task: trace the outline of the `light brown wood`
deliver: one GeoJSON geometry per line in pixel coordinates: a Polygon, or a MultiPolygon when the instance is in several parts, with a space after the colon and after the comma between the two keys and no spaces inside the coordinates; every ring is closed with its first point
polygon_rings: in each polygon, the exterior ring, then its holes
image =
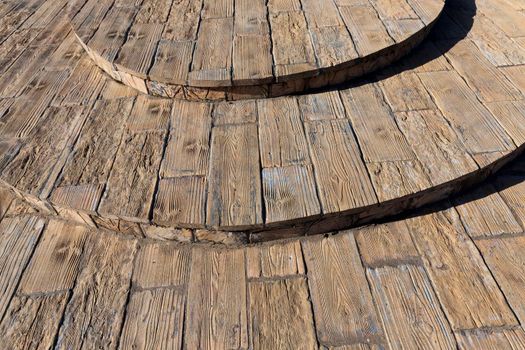
{"type": "Polygon", "coordinates": [[[479,253],[462,228],[457,215],[452,208],[439,213],[430,214],[412,219],[408,221],[413,239],[423,259],[426,268],[448,320],[454,330],[496,326],[505,326],[518,324],[504,297],[479,253]]]}
{"type": "Polygon", "coordinates": [[[0,299],[0,315],[4,315],[15,292],[23,271],[30,258],[44,225],[44,221],[36,217],[25,217],[5,218],[0,223],[0,284],[1,288],[0,299]]]}
{"type": "Polygon", "coordinates": [[[180,348],[182,344],[183,332],[184,308],[185,303],[184,294],[180,291],[169,289],[157,289],[155,290],[147,290],[136,292],[131,296],[127,309],[126,317],[119,345],[119,348],[152,349],[180,348]]]}
{"type": "Polygon", "coordinates": [[[359,254],[353,234],[344,232],[338,236],[315,241],[309,240],[302,243],[308,275],[318,338],[320,343],[327,346],[334,346],[360,342],[379,342],[383,333],[379,324],[379,320],[374,307],[371,293],[366,282],[365,271],[359,258],[359,254]],[[342,281],[353,281],[351,284],[342,281]]]}
{"type": "Polygon", "coordinates": [[[313,320],[309,301],[306,281],[302,278],[297,279],[254,282],[249,282],[250,306],[250,344],[253,349],[287,348],[316,349],[317,345],[315,337],[313,320]]]}
{"type": "Polygon", "coordinates": [[[289,243],[251,247],[246,249],[247,278],[253,278],[287,277],[294,275],[304,275],[305,269],[300,242],[295,241],[289,243]]]}
{"type": "Polygon", "coordinates": [[[56,292],[72,288],[79,272],[81,256],[88,233],[87,228],[54,220],[49,222],[32,257],[31,262],[25,270],[24,277],[21,281],[19,288],[19,292],[25,294],[43,293],[56,292]]]}
{"type": "Polygon", "coordinates": [[[244,251],[239,249],[235,250],[218,251],[203,249],[195,249],[193,255],[190,279],[188,289],[188,297],[186,310],[187,318],[184,339],[187,347],[207,349],[248,348],[248,338],[247,291],[245,284],[244,251]],[[220,319],[221,327],[216,327],[216,321],[220,319]]]}
{"type": "Polygon", "coordinates": [[[452,332],[430,283],[422,267],[405,266],[385,267],[366,271],[371,285],[371,289],[378,307],[378,311],[385,330],[385,335],[391,348],[421,348],[456,349],[456,343],[452,332]]]}

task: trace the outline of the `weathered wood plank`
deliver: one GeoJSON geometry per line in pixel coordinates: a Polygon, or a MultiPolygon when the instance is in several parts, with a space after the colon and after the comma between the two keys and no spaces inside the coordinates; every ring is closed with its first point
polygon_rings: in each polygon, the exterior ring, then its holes
{"type": "Polygon", "coordinates": [[[149,75],[152,80],[157,80],[168,83],[179,84],[185,84],[187,80],[190,68],[194,46],[194,41],[160,41],[157,50],[153,64],[149,72],[149,75]]]}
{"type": "Polygon", "coordinates": [[[123,332],[120,341],[119,348],[128,349],[170,349],[181,348],[182,344],[185,298],[185,294],[181,291],[170,289],[156,289],[136,292],[131,296],[129,303],[127,307],[126,318],[123,328],[123,332]]]}
{"type": "Polygon", "coordinates": [[[426,215],[411,219],[408,222],[414,242],[423,258],[426,269],[433,284],[441,304],[454,330],[496,326],[509,326],[517,323],[500,290],[482,259],[478,251],[461,226],[459,218],[452,208],[444,211],[426,215]]]}
{"type": "Polygon", "coordinates": [[[185,343],[188,348],[194,349],[198,348],[203,349],[231,348],[244,349],[248,348],[247,292],[245,276],[244,251],[240,249],[234,250],[223,250],[201,249],[195,248],[192,260],[186,311],[185,343]],[[221,327],[216,327],[216,321],[220,320],[221,327]]]}
{"type": "Polygon", "coordinates": [[[44,220],[36,217],[17,217],[15,218],[4,218],[0,223],[0,318],[2,318],[14,294],[23,272],[33,252],[44,226],[44,220]]]}
{"type": "Polygon", "coordinates": [[[198,227],[202,227],[206,220],[205,210],[206,210],[207,181],[206,177],[200,176],[184,176],[184,177],[161,179],[158,188],[155,200],[153,215],[153,221],[161,225],[174,226],[183,224],[198,227]]]}
{"type": "Polygon", "coordinates": [[[376,203],[375,193],[362,160],[358,145],[348,120],[327,120],[306,123],[305,126],[312,157],[320,200],[323,213],[343,211],[376,203]]]}
{"type": "Polygon", "coordinates": [[[213,116],[213,122],[214,126],[232,124],[254,123],[257,122],[257,106],[256,101],[238,101],[234,102],[229,102],[217,104],[214,105],[213,116]]]}
{"type": "Polygon", "coordinates": [[[196,103],[181,101],[176,101],[174,105],[171,117],[170,133],[161,170],[161,177],[178,177],[183,176],[206,175],[209,167],[210,138],[212,122],[210,105],[203,103],[196,103]]]}
{"type": "Polygon", "coordinates": [[[126,41],[121,47],[115,62],[119,68],[134,74],[145,79],[152,65],[154,56],[158,46],[164,26],[160,24],[144,24],[135,22],[127,34],[126,41]]]}
{"type": "Polygon", "coordinates": [[[233,36],[233,18],[213,18],[211,19],[203,19],[199,26],[199,36],[196,45],[191,70],[189,76],[189,83],[193,86],[197,86],[204,85],[208,87],[221,86],[229,86],[231,83],[232,49],[231,51],[233,36]]]}
{"type": "Polygon", "coordinates": [[[258,101],[259,130],[259,142],[261,150],[261,160],[263,168],[272,167],[280,167],[298,164],[310,164],[307,144],[303,126],[301,121],[299,108],[296,100],[292,98],[281,98],[279,99],[270,99],[258,101]]]}
{"type": "Polygon", "coordinates": [[[207,208],[207,223],[215,226],[224,227],[236,225],[254,225],[262,223],[261,198],[261,188],[259,162],[259,154],[257,138],[257,127],[253,124],[242,124],[215,127],[212,132],[210,169],[207,208]]]}
{"type": "Polygon", "coordinates": [[[46,295],[30,297],[24,296],[18,296],[14,297],[8,310],[0,326],[0,343],[7,349],[49,349],[53,347],[55,338],[67,303],[70,292],[65,290],[64,292],[46,295]]]}
{"type": "Polygon", "coordinates": [[[338,91],[331,91],[329,92],[303,95],[298,98],[299,106],[302,116],[303,122],[308,121],[338,119],[346,118],[346,113],[338,91]]]}
{"type": "Polygon", "coordinates": [[[397,126],[392,113],[390,109],[386,103],[380,89],[374,83],[368,83],[363,85],[345,90],[341,92],[342,99],[347,111],[347,116],[351,121],[361,148],[365,161],[370,162],[375,162],[401,160],[410,160],[415,158],[405,138],[397,126]]]}
{"type": "Polygon", "coordinates": [[[246,248],[247,274],[247,278],[260,278],[285,277],[295,275],[301,275],[305,273],[303,257],[300,243],[297,241],[286,243],[279,243],[271,245],[265,245],[246,248]]]}
{"type": "Polygon", "coordinates": [[[465,194],[454,199],[455,207],[458,212],[464,227],[469,236],[473,238],[488,237],[498,235],[505,233],[518,233],[524,231],[516,220],[512,212],[496,190],[492,185],[488,184],[476,188],[465,194]]]}
{"type": "Polygon", "coordinates": [[[514,238],[500,238],[488,240],[482,240],[476,241],[476,245],[480,250],[484,259],[495,277],[505,296],[521,323],[525,322],[525,306],[522,301],[525,296],[525,258],[522,253],[525,246],[525,237],[516,237],[514,238]]]}
{"type": "Polygon", "coordinates": [[[352,37],[357,51],[361,57],[380,50],[395,43],[389,35],[384,25],[380,19],[375,9],[369,5],[359,5],[357,6],[340,6],[339,8],[342,17],[350,33],[352,33],[352,37]]]}
{"type": "Polygon", "coordinates": [[[450,72],[435,72],[419,73],[421,80],[434,99],[434,100],[446,119],[449,120],[458,135],[468,150],[473,153],[500,151],[513,148],[511,140],[499,123],[477,98],[475,94],[467,85],[456,72],[450,72]]]}
{"type": "Polygon", "coordinates": [[[356,230],[354,235],[357,242],[363,263],[368,267],[379,267],[389,265],[394,265],[416,263],[419,261],[419,255],[410,235],[409,228],[403,220],[385,224],[380,224],[356,230]]]}
{"type": "Polygon", "coordinates": [[[146,95],[139,95],[136,101],[127,123],[129,132],[158,131],[167,130],[169,120],[173,102],[170,100],[160,98],[156,98],[146,95]]]}
{"type": "Polygon", "coordinates": [[[133,276],[133,284],[143,288],[169,287],[180,286],[187,283],[190,275],[190,267],[191,253],[190,249],[178,247],[174,245],[155,242],[150,243],[145,243],[141,245],[136,258],[133,276]]]}
{"type": "Polygon", "coordinates": [[[512,329],[491,331],[492,330],[478,330],[462,332],[455,334],[458,341],[459,348],[463,350],[474,349],[519,349],[525,347],[525,334],[523,330],[519,328],[512,329]]]}
{"type": "Polygon", "coordinates": [[[262,169],[262,185],[265,204],[266,216],[266,223],[270,223],[275,222],[301,218],[320,214],[321,210],[317,196],[312,166],[295,166],[271,168],[262,169]]]}
{"type": "Polygon", "coordinates": [[[68,303],[55,348],[64,349],[94,347],[109,349],[115,349],[118,345],[118,340],[123,321],[123,315],[130,283],[133,259],[136,251],[136,242],[109,235],[97,235],[91,237],[86,243],[86,248],[82,265],[83,269],[76,282],[71,299],[68,303]]]}
{"type": "Polygon", "coordinates": [[[75,280],[79,271],[81,256],[88,231],[86,227],[55,220],[51,220],[47,226],[20,283],[19,292],[25,294],[58,292],[64,290],[73,288],[75,280]]]}
{"type": "Polygon", "coordinates": [[[288,348],[317,349],[312,312],[308,292],[307,284],[304,278],[286,280],[249,282],[250,304],[250,344],[252,349],[283,349],[288,348]]]}
{"type": "Polygon", "coordinates": [[[165,132],[149,132],[138,134],[128,134],[123,138],[110,175],[105,192],[99,207],[99,212],[108,216],[136,221],[148,221],[151,207],[153,203],[153,197],[157,181],[165,139],[165,132]]]}
{"type": "Polygon", "coordinates": [[[362,342],[378,343],[382,336],[382,332],[365,275],[355,240],[352,234],[348,232],[343,232],[338,235],[320,240],[306,240],[302,242],[303,250],[308,273],[308,279],[314,311],[317,335],[320,343],[327,346],[334,346],[362,342]]]}
{"type": "Polygon", "coordinates": [[[367,274],[376,303],[385,331],[386,338],[391,348],[397,348],[456,349],[456,343],[452,332],[426,274],[422,267],[410,266],[400,266],[398,267],[387,267],[367,270],[367,274]]]}
{"type": "Polygon", "coordinates": [[[113,164],[114,158],[117,152],[119,144],[125,128],[125,123],[131,111],[133,104],[133,99],[120,99],[116,100],[100,101],[95,104],[94,108],[86,118],[86,123],[69,159],[62,172],[58,185],[62,186],[92,184],[101,184],[106,182],[113,164]],[[115,120],[121,121],[116,124],[115,120]]]}

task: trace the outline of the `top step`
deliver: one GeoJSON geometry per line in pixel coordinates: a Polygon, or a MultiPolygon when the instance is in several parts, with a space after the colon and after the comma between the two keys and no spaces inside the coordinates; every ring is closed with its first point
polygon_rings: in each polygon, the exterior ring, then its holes
{"type": "Polygon", "coordinates": [[[93,60],[115,79],[144,93],[160,96],[193,100],[234,100],[250,98],[274,97],[340,83],[388,65],[404,55],[422,41],[442,11],[445,3],[441,0],[175,0],[86,0],[85,6],[72,19],[76,35],[93,60]]]}

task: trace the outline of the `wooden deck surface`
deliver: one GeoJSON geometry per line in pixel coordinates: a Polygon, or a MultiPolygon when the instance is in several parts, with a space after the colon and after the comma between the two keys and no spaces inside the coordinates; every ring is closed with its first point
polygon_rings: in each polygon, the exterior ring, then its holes
{"type": "MultiPolygon", "coordinates": [[[[220,236],[215,230],[238,232],[238,240],[328,232],[391,215],[431,202],[479,181],[521,152],[525,136],[524,78],[525,49],[522,45],[520,28],[525,28],[525,13],[514,10],[515,23],[511,28],[491,14],[491,3],[456,0],[447,4],[445,12],[429,38],[409,56],[390,67],[338,89],[298,96],[229,102],[193,102],[155,98],[123,86],[97,68],[78,43],[69,24],[70,14],[84,11],[85,2],[30,0],[23,2],[5,1],[0,47],[0,181],[37,207],[67,218],[144,237],[171,236],[172,228],[199,230],[201,240],[220,236]]],[[[95,10],[104,12],[102,6],[93,6],[89,18],[95,16],[95,10]]],[[[501,0],[503,11],[512,6],[501,0]]]]}
{"type": "MultiPolygon", "coordinates": [[[[84,10],[87,22],[103,18],[108,11],[103,0],[84,8],[85,0],[0,0],[0,331],[0,349],[337,349],[525,349],[525,155],[520,155],[525,138],[525,6],[521,0],[450,0],[429,38],[399,63],[335,89],[297,96],[229,102],[193,102],[152,97],[117,82],[93,63],[77,40],[69,21],[84,10]]],[[[138,9],[125,0],[116,0],[115,25],[129,28],[131,14],[138,9]]],[[[218,1],[201,13],[227,12],[230,1],[218,1]]],[[[387,1],[373,1],[371,9],[399,9],[387,1]]],[[[309,23],[306,1],[301,1],[301,11],[309,23]]],[[[334,0],[335,7],[344,8],[348,0],[334,0]]],[[[122,40],[121,32],[110,32],[116,42],[122,40]]],[[[139,84],[129,76],[124,76],[128,85],[139,84]]]]}
{"type": "Polygon", "coordinates": [[[75,34],[96,64],[119,80],[142,91],[162,96],[190,99],[219,99],[223,98],[234,99],[285,95],[292,91],[301,92],[309,87],[339,83],[390,63],[408,52],[425,37],[443,9],[443,1],[397,0],[349,0],[345,1],[321,0],[284,1],[280,0],[196,0],[168,1],[148,0],[133,2],[114,0],[86,0],[80,11],[70,11],[75,34]]]}
{"type": "Polygon", "coordinates": [[[0,341],[6,349],[90,348],[111,349],[181,348],[194,349],[396,349],[406,348],[439,349],[523,349],[525,345],[524,323],[525,319],[525,212],[522,205],[525,195],[525,157],[521,157],[488,181],[465,194],[392,221],[325,235],[231,248],[221,245],[163,242],[120,235],[107,230],[90,228],[38,213],[6,192],[0,194],[0,341]]]}

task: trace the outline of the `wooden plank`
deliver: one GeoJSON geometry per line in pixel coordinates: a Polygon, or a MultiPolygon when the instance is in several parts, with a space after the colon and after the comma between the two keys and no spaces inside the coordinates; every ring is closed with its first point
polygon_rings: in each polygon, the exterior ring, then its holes
{"type": "Polygon", "coordinates": [[[299,166],[280,167],[263,169],[262,175],[263,193],[265,203],[266,217],[266,223],[269,223],[301,218],[320,214],[321,210],[317,196],[312,166],[299,166]]]}
{"type": "Polygon", "coordinates": [[[378,51],[390,45],[394,44],[385,27],[374,8],[368,5],[359,5],[357,6],[340,6],[339,8],[342,17],[351,35],[358,53],[362,57],[378,51]]]}
{"type": "Polygon", "coordinates": [[[388,106],[384,101],[384,97],[379,88],[374,84],[370,83],[342,91],[341,96],[344,104],[346,108],[348,117],[351,121],[364,156],[365,161],[370,162],[375,162],[401,160],[410,160],[415,158],[407,143],[405,138],[397,126],[392,113],[388,106]]]}
{"type": "Polygon", "coordinates": [[[186,311],[185,343],[188,348],[194,349],[198,348],[203,349],[229,348],[244,349],[248,348],[247,303],[247,292],[245,276],[244,254],[242,249],[230,250],[200,249],[196,248],[193,253],[186,311]],[[221,327],[216,327],[216,320],[220,320],[221,327]]]}
{"type": "Polygon", "coordinates": [[[198,27],[200,20],[201,11],[203,4],[202,0],[184,0],[180,1],[173,1],[170,13],[161,39],[168,40],[173,40],[177,41],[192,40],[196,39],[198,27]]]}
{"type": "Polygon", "coordinates": [[[157,50],[153,64],[149,72],[150,80],[158,80],[162,82],[176,84],[185,84],[187,80],[190,68],[194,46],[194,41],[160,41],[157,50]]]}
{"type": "Polygon", "coordinates": [[[127,123],[129,132],[158,131],[167,130],[168,125],[172,108],[172,101],[167,99],[153,97],[146,95],[139,95],[137,98],[130,116],[127,123]]]}
{"type": "Polygon", "coordinates": [[[432,184],[437,185],[442,184],[475,171],[479,168],[473,158],[469,155],[460,139],[439,110],[434,109],[432,110],[425,110],[395,113],[394,116],[398,126],[405,136],[413,151],[425,170],[432,184]]]}
{"type": "Polygon", "coordinates": [[[86,43],[89,48],[98,54],[101,58],[111,62],[117,57],[119,51],[126,39],[127,32],[138,9],[134,7],[112,7],[109,11],[106,16],[109,20],[102,21],[93,37],[86,43]]]}
{"type": "Polygon", "coordinates": [[[33,252],[44,225],[44,220],[36,217],[26,216],[27,217],[5,218],[0,222],[0,314],[0,318],[2,318],[8,307],[17,287],[22,274],[33,252]]]}
{"type": "Polygon", "coordinates": [[[68,71],[58,72],[43,72],[30,81],[23,95],[16,100],[6,114],[2,117],[3,121],[0,125],[0,131],[4,137],[27,137],[38,126],[41,121],[45,111],[53,99],[55,95],[61,88],[69,75],[68,71]]]}
{"type": "Polygon", "coordinates": [[[520,174],[519,176],[500,176],[495,179],[496,186],[500,194],[503,199],[511,209],[515,217],[521,225],[523,227],[525,227],[525,207],[523,204],[523,199],[525,195],[525,182],[523,182],[523,178],[520,174]]]}
{"type": "Polygon", "coordinates": [[[156,242],[142,244],[136,258],[133,276],[133,284],[141,288],[173,287],[186,284],[189,278],[190,269],[191,251],[183,247],[178,247],[172,244],[168,244],[156,242]]]}
{"type": "Polygon", "coordinates": [[[304,275],[305,270],[301,246],[298,241],[284,243],[278,243],[271,245],[266,245],[250,247],[246,248],[247,278],[261,278],[284,277],[296,275],[304,275]]]}
{"type": "Polygon", "coordinates": [[[261,152],[261,162],[263,168],[272,167],[281,167],[299,164],[310,164],[307,144],[303,126],[301,121],[299,108],[296,100],[292,98],[281,98],[279,99],[268,99],[258,101],[259,131],[259,141],[261,152]]]}
{"type": "Polygon", "coordinates": [[[344,25],[340,25],[336,26],[315,28],[310,28],[311,37],[317,58],[320,67],[328,67],[342,65],[358,57],[358,55],[351,37],[347,29],[344,25]]]}
{"type": "Polygon", "coordinates": [[[216,1],[212,0],[204,0],[204,3],[202,11],[202,16],[201,14],[202,19],[217,18],[233,17],[234,11],[234,0],[220,0],[216,1]]]}
{"type": "MultiPolygon", "coordinates": [[[[398,63],[407,69],[411,69],[417,73],[423,72],[442,71],[452,70],[452,67],[436,46],[431,40],[425,40],[415,49],[398,63]]],[[[437,30],[433,32],[439,31],[437,30]]]]}
{"type": "Polygon", "coordinates": [[[234,84],[247,84],[251,83],[262,84],[266,82],[270,82],[273,78],[273,74],[271,50],[271,42],[268,34],[262,35],[236,35],[233,42],[233,76],[234,84]]]}
{"type": "Polygon", "coordinates": [[[73,288],[74,283],[78,274],[81,256],[88,231],[86,227],[55,220],[51,220],[47,226],[20,283],[19,292],[25,294],[58,292],[64,290],[73,288]]]}
{"type": "Polygon", "coordinates": [[[428,25],[434,21],[438,16],[442,10],[444,5],[442,0],[438,1],[430,0],[406,0],[411,6],[414,10],[414,11],[418,16],[424,23],[426,25],[428,25]]]}
{"type": "Polygon", "coordinates": [[[114,162],[104,195],[99,206],[99,212],[104,215],[135,221],[148,221],[159,171],[165,140],[165,132],[147,132],[138,134],[129,134],[124,136],[114,162]]]}
{"type": "Polygon", "coordinates": [[[161,177],[178,177],[183,176],[206,175],[209,167],[210,138],[212,122],[211,117],[211,109],[209,105],[204,103],[180,102],[176,101],[171,116],[170,134],[168,139],[161,171],[161,177]]]}
{"type": "Polygon", "coordinates": [[[199,35],[196,43],[191,70],[189,76],[189,84],[195,86],[206,85],[206,87],[225,86],[229,86],[231,78],[232,55],[233,25],[233,18],[214,18],[212,19],[203,19],[200,24],[199,35]]]}
{"type": "Polygon", "coordinates": [[[261,193],[258,144],[257,139],[257,127],[253,124],[241,124],[215,127],[212,132],[210,169],[209,176],[209,185],[207,207],[207,223],[214,226],[223,227],[241,225],[253,225],[262,223],[261,202],[261,193]]]}
{"type": "Polygon", "coordinates": [[[381,79],[385,75],[384,79],[380,80],[379,84],[388,104],[394,112],[400,112],[430,109],[434,109],[435,106],[428,93],[416,74],[416,73],[410,71],[398,72],[396,68],[383,70],[379,75],[381,79]]]}
{"type": "Polygon", "coordinates": [[[270,12],[270,18],[271,32],[273,47],[273,56],[275,67],[275,74],[279,82],[279,77],[301,73],[305,71],[315,70],[317,68],[314,51],[310,36],[308,32],[306,20],[302,11],[291,11],[289,12],[270,12]]]}
{"type": "Polygon", "coordinates": [[[68,300],[70,292],[67,291],[59,293],[31,297],[23,296],[18,296],[14,297],[8,310],[0,326],[0,343],[7,349],[49,349],[53,347],[55,338],[68,300]]]}
{"type": "Polygon", "coordinates": [[[158,224],[170,226],[185,225],[190,225],[196,227],[203,227],[205,221],[207,178],[202,176],[184,176],[184,177],[161,179],[158,188],[155,200],[153,215],[153,221],[158,224]]]}
{"type": "Polygon", "coordinates": [[[414,19],[418,18],[417,14],[414,11],[408,2],[403,0],[399,1],[391,0],[370,0],[372,5],[377,12],[382,21],[389,20],[414,19]]]}
{"type": "Polygon", "coordinates": [[[458,341],[459,348],[463,350],[472,349],[519,349],[525,347],[525,334],[523,330],[519,328],[515,328],[511,329],[499,330],[494,331],[488,330],[476,330],[457,333],[456,337],[458,341]]]}
{"type": "Polygon", "coordinates": [[[367,275],[371,285],[371,289],[384,327],[387,341],[391,348],[421,348],[456,349],[456,342],[447,320],[441,309],[439,302],[435,294],[423,268],[414,266],[401,266],[397,267],[387,267],[367,270],[367,275]]]}
{"type": "MultiPolygon", "coordinates": [[[[167,19],[171,9],[172,5],[170,1],[158,0],[149,0],[145,1],[135,1],[141,6],[134,20],[134,23],[164,23],[167,19]]],[[[124,3],[129,6],[133,4],[124,3]]]]}
{"type": "Polygon", "coordinates": [[[69,159],[64,168],[57,186],[81,185],[90,184],[102,184],[106,182],[113,164],[114,158],[117,152],[119,143],[125,128],[125,123],[131,111],[133,104],[133,99],[120,99],[116,100],[100,101],[95,104],[93,109],[86,118],[86,123],[69,159]],[[119,120],[118,124],[115,120],[119,120]]]}
{"type": "Polygon", "coordinates": [[[347,120],[330,120],[306,123],[305,126],[311,152],[319,195],[323,213],[339,212],[376,203],[376,196],[362,160],[360,152],[351,127],[347,120]]]}
{"type": "Polygon", "coordinates": [[[161,24],[144,24],[135,22],[127,34],[126,42],[121,47],[115,62],[119,68],[134,74],[145,79],[152,65],[155,54],[164,26],[161,24]]]}
{"type": "Polygon", "coordinates": [[[365,275],[355,240],[352,234],[348,232],[343,232],[339,235],[319,240],[306,240],[302,242],[303,251],[308,273],[308,279],[315,318],[316,327],[319,343],[328,346],[332,346],[363,342],[375,343],[379,342],[382,336],[382,332],[365,275]]]}
{"type": "Polygon", "coordinates": [[[494,236],[506,233],[518,233],[524,231],[516,220],[512,212],[495,188],[492,185],[488,184],[473,189],[467,193],[454,199],[455,207],[458,212],[464,227],[469,236],[473,238],[487,237],[494,236]]]}
{"type": "Polygon", "coordinates": [[[126,319],[123,328],[123,332],[120,340],[119,347],[127,349],[132,348],[134,349],[169,348],[173,349],[182,347],[185,294],[181,291],[170,289],[157,289],[155,290],[146,290],[133,293],[127,306],[126,319]]]}
{"type": "Polygon", "coordinates": [[[362,262],[368,267],[396,266],[400,264],[418,263],[419,259],[419,255],[410,235],[409,229],[404,221],[397,221],[391,223],[381,224],[356,230],[354,234],[361,256],[362,262]]]}
{"type": "Polygon", "coordinates": [[[304,278],[296,279],[270,281],[250,282],[248,287],[250,296],[250,344],[252,349],[283,349],[288,348],[317,349],[313,318],[310,305],[307,284],[304,278]]]}
{"type": "Polygon", "coordinates": [[[336,5],[332,0],[303,0],[301,2],[303,11],[307,20],[309,28],[315,28],[337,26],[345,26],[343,21],[336,5]]]}
{"type": "Polygon", "coordinates": [[[5,188],[0,188],[0,222],[8,210],[15,197],[13,193],[9,190],[5,188]]]}
{"type": "Polygon", "coordinates": [[[79,186],[67,186],[54,188],[49,198],[52,203],[63,207],[85,211],[94,214],[97,208],[104,190],[104,185],[81,185],[79,186]]]}
{"type": "Polygon", "coordinates": [[[384,24],[389,34],[396,43],[401,43],[408,40],[416,34],[426,27],[423,22],[419,19],[400,19],[398,20],[385,20],[384,24]]]}
{"type": "Polygon", "coordinates": [[[237,0],[235,3],[234,30],[236,35],[269,35],[268,8],[265,0],[237,0]]]}
{"type": "Polygon", "coordinates": [[[339,119],[346,118],[346,115],[344,107],[338,92],[336,91],[313,94],[308,94],[298,97],[299,107],[301,111],[303,121],[327,120],[332,119],[339,119]]]}
{"type": "Polygon", "coordinates": [[[213,114],[213,123],[215,126],[220,125],[234,124],[253,123],[257,122],[257,106],[256,101],[240,101],[220,103],[214,105],[213,114]]]}
{"type": "Polygon", "coordinates": [[[459,218],[453,209],[447,210],[410,219],[408,223],[414,241],[423,259],[427,271],[432,282],[444,311],[454,330],[487,327],[516,325],[516,321],[501,292],[485,264],[480,254],[461,226],[459,218]]]}
{"type": "Polygon", "coordinates": [[[519,101],[506,101],[489,103],[485,104],[515,143],[517,146],[525,143],[525,121],[525,101],[521,100],[519,101]]]}
{"type": "Polygon", "coordinates": [[[456,72],[434,72],[420,73],[419,75],[423,83],[434,99],[435,102],[445,117],[451,124],[469,152],[474,153],[501,151],[513,148],[512,142],[509,137],[501,126],[488,110],[483,106],[474,93],[466,84],[456,72]]]}
{"type": "Polygon", "coordinates": [[[76,67],[57,95],[51,105],[60,106],[93,105],[103,87],[106,79],[103,72],[93,67],[93,62],[85,56],[76,67]]]}
{"type": "Polygon", "coordinates": [[[523,98],[522,93],[511,84],[499,70],[495,67],[484,57],[476,46],[471,41],[463,40],[452,46],[445,54],[456,70],[466,81],[469,85],[484,102],[489,102],[515,100],[523,98]]]}
{"type": "Polygon", "coordinates": [[[367,163],[366,165],[379,202],[398,199],[404,196],[411,195],[422,191],[432,187],[432,185],[420,162],[416,160],[410,161],[390,161],[375,163],[367,163]]]}
{"type": "Polygon", "coordinates": [[[525,284],[525,258],[522,253],[522,250],[525,245],[525,237],[508,238],[500,238],[488,240],[482,240],[476,241],[476,245],[480,250],[485,261],[494,275],[507,300],[522,324],[525,320],[525,306],[522,299],[525,295],[525,290],[523,287],[525,284]]]}
{"type": "Polygon", "coordinates": [[[71,108],[49,108],[42,122],[32,135],[31,140],[25,144],[2,172],[2,178],[22,191],[45,197],[49,194],[65,162],[69,150],[78,136],[84,119],[82,113],[84,109],[77,107],[71,108]]]}
{"type": "Polygon", "coordinates": [[[116,348],[123,320],[123,316],[130,282],[133,260],[136,250],[136,242],[110,235],[97,235],[92,237],[87,242],[82,264],[83,268],[76,282],[71,299],[68,303],[55,347],[61,349],[81,348],[87,345],[102,348],[116,348]]]}

